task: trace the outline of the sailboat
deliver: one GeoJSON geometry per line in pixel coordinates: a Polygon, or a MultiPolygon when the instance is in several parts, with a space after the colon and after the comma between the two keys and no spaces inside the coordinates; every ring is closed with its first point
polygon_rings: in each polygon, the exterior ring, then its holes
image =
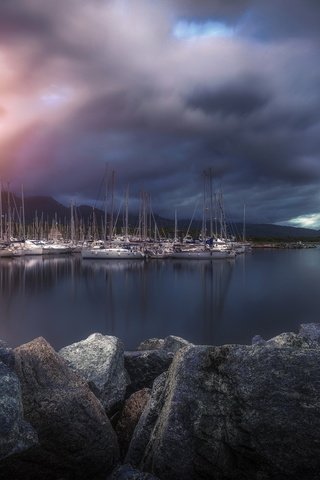
{"type": "Polygon", "coordinates": [[[81,253],[82,259],[140,259],[144,259],[145,255],[142,251],[137,248],[133,247],[115,246],[110,246],[104,247],[96,246],[92,248],[83,249],[81,253]]]}

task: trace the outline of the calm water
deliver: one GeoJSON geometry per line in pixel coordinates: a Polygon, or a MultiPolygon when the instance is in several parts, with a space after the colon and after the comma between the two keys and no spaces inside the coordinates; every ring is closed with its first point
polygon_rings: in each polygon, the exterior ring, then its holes
{"type": "Polygon", "coordinates": [[[234,260],[200,261],[157,260],[153,261],[83,261],[78,257],[10,259],[0,261],[0,337],[13,346],[24,343],[40,335],[45,337],[56,349],[84,338],[95,331],[120,337],[128,349],[134,348],[141,340],[152,337],[163,337],[169,334],[178,335],[198,344],[250,343],[252,336],[258,333],[267,338],[281,332],[296,329],[300,322],[320,322],[320,249],[308,250],[258,251],[238,257],[234,260]]]}

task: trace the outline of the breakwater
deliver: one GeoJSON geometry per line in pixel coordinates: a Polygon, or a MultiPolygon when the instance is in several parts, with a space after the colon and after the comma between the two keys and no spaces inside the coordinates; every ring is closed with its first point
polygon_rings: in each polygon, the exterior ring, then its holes
{"type": "Polygon", "coordinates": [[[283,333],[269,340],[256,336],[250,345],[196,346],[178,337],[170,336],[163,339],[150,339],[143,342],[133,351],[125,351],[122,342],[116,337],[93,334],[84,340],[55,351],[43,337],[12,349],[2,341],[0,345],[0,473],[3,478],[25,479],[108,479],[117,480],[240,479],[317,479],[319,470],[320,420],[319,396],[320,392],[320,324],[303,324],[298,333],[283,333]]]}

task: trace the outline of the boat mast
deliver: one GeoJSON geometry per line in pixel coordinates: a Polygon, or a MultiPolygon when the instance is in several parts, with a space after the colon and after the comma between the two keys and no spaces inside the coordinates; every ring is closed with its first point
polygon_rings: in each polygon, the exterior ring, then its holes
{"type": "Polygon", "coordinates": [[[7,204],[8,212],[8,222],[7,239],[10,243],[11,239],[11,210],[10,193],[10,185],[8,181],[8,190],[7,194],[8,202],[7,200],[8,206],[7,204]]]}
{"type": "Polygon", "coordinates": [[[3,239],[3,219],[2,202],[2,182],[0,179],[0,241],[4,240],[3,239]]]}
{"type": "Polygon", "coordinates": [[[143,241],[145,242],[147,239],[147,232],[148,228],[147,219],[147,192],[144,192],[143,203],[143,241]]]}
{"type": "Polygon", "coordinates": [[[105,193],[104,212],[104,237],[103,239],[105,243],[107,239],[107,212],[108,194],[108,166],[106,163],[105,170],[105,193]]]}
{"type": "Polygon", "coordinates": [[[247,241],[246,240],[246,206],[244,202],[243,209],[243,242],[247,241]]]}
{"type": "Polygon", "coordinates": [[[24,192],[23,183],[21,186],[21,190],[22,208],[22,235],[24,241],[26,237],[25,219],[25,209],[24,196],[24,192]]]}
{"type": "Polygon", "coordinates": [[[74,205],[72,200],[71,205],[71,221],[70,236],[71,242],[74,243],[75,239],[75,230],[74,213],[74,205]]]}
{"type": "Polygon", "coordinates": [[[148,200],[149,216],[149,240],[153,239],[152,238],[152,212],[151,199],[151,195],[149,192],[148,196],[148,200]]]}
{"type": "Polygon", "coordinates": [[[174,238],[174,243],[177,243],[178,239],[177,221],[177,209],[175,209],[175,223],[174,238]]]}
{"type": "Polygon", "coordinates": [[[217,192],[215,192],[214,195],[215,202],[214,206],[215,216],[215,237],[217,240],[218,236],[218,217],[217,219],[218,211],[218,203],[217,192]]]}
{"type": "Polygon", "coordinates": [[[125,240],[127,243],[129,239],[128,234],[128,224],[129,220],[128,213],[129,195],[129,185],[128,185],[126,190],[125,205],[125,240]]]}
{"type": "Polygon", "coordinates": [[[223,194],[221,189],[220,194],[220,200],[221,218],[221,238],[225,240],[226,242],[227,238],[227,230],[225,214],[224,203],[223,194]]]}
{"type": "Polygon", "coordinates": [[[213,172],[211,166],[209,169],[209,175],[210,199],[210,238],[213,238],[213,172]]]}
{"type": "Polygon", "coordinates": [[[40,220],[40,240],[43,240],[44,238],[44,214],[42,210],[40,220]]]}
{"type": "Polygon", "coordinates": [[[111,179],[111,208],[110,219],[109,234],[109,238],[111,242],[113,235],[113,225],[114,207],[114,190],[115,176],[115,172],[116,171],[112,170],[111,179]]]}
{"type": "Polygon", "coordinates": [[[147,192],[143,191],[142,190],[140,197],[141,198],[140,205],[139,221],[140,239],[143,243],[147,240],[148,230],[148,211],[147,213],[149,197],[147,192]]]}
{"type": "Polygon", "coordinates": [[[204,181],[203,186],[203,208],[202,227],[202,241],[205,245],[206,231],[206,171],[203,171],[203,177],[204,181]]]}

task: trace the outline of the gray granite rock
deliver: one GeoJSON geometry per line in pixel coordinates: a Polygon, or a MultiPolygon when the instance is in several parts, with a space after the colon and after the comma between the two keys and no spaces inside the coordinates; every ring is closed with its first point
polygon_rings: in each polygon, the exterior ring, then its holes
{"type": "Polygon", "coordinates": [[[165,372],[155,379],[149,400],[141,415],[138,423],[134,431],[129,447],[125,460],[127,463],[131,463],[137,467],[141,465],[145,452],[149,443],[152,432],[163,407],[165,398],[164,395],[164,390],[168,373],[165,372]]]}
{"type": "Polygon", "coordinates": [[[163,349],[169,352],[173,352],[174,353],[181,349],[182,348],[188,346],[193,346],[193,344],[182,338],[177,336],[170,335],[166,337],[165,336],[164,342],[163,349]]]}
{"type": "Polygon", "coordinates": [[[291,332],[287,332],[276,336],[272,338],[266,342],[266,346],[276,347],[280,347],[280,348],[284,347],[301,348],[319,348],[320,344],[315,340],[309,336],[305,336],[291,332]]]}
{"type": "Polygon", "coordinates": [[[289,332],[282,333],[266,341],[259,335],[254,336],[252,340],[252,345],[262,345],[270,347],[276,347],[283,348],[281,347],[304,348],[320,348],[320,324],[311,323],[309,324],[302,324],[300,327],[299,333],[289,332]]]}
{"type": "Polygon", "coordinates": [[[307,340],[318,343],[320,347],[320,323],[309,323],[307,324],[301,324],[300,329],[298,335],[304,339],[307,340]]]}
{"type": "Polygon", "coordinates": [[[259,335],[255,335],[252,339],[252,345],[264,345],[266,344],[266,340],[265,340],[259,335]]]}
{"type": "Polygon", "coordinates": [[[127,465],[122,465],[116,468],[108,478],[107,480],[159,480],[158,478],[151,474],[145,473],[133,468],[131,465],[125,464],[127,465]]]}
{"type": "Polygon", "coordinates": [[[180,350],[175,356],[166,380],[158,388],[155,382],[151,398],[135,430],[126,460],[142,470],[158,475],[161,480],[198,480],[202,479],[225,480],[294,480],[299,479],[318,480],[320,467],[320,349],[305,347],[303,343],[296,343],[290,335],[267,345],[208,347],[190,347],[180,350]]]}
{"type": "Polygon", "coordinates": [[[161,349],[170,352],[174,353],[180,349],[186,346],[191,346],[192,344],[186,340],[182,338],[177,336],[169,335],[163,339],[153,338],[143,341],[138,347],[138,351],[153,350],[159,350],[161,349]]]}
{"type": "Polygon", "coordinates": [[[292,332],[287,332],[278,335],[268,340],[266,343],[267,346],[276,347],[281,347],[279,348],[286,347],[298,347],[296,348],[303,347],[308,347],[307,343],[303,341],[303,339],[294,333],[292,332]]]}
{"type": "Polygon", "coordinates": [[[9,347],[7,343],[2,340],[0,340],[0,361],[1,361],[7,365],[10,369],[14,369],[14,356],[12,348],[9,347]]]}
{"type": "Polygon", "coordinates": [[[15,369],[21,383],[24,412],[25,417],[37,432],[39,439],[39,446],[32,449],[16,458],[14,465],[0,464],[0,477],[28,480],[43,479],[49,480],[64,478],[69,479],[105,478],[115,465],[118,458],[118,448],[116,436],[101,404],[81,377],[70,370],[66,363],[43,338],[38,338],[29,343],[15,349],[15,369]]]}
{"type": "Polygon", "coordinates": [[[36,433],[29,423],[26,422],[23,417],[23,408],[20,383],[15,373],[10,370],[7,365],[0,361],[0,461],[7,457],[21,452],[30,448],[38,443],[38,438],[36,433]]]}
{"type": "Polygon", "coordinates": [[[139,344],[137,350],[141,351],[150,350],[155,350],[163,348],[164,343],[164,339],[152,338],[145,340],[139,344]]]}
{"type": "Polygon", "coordinates": [[[120,406],[124,399],[127,385],[129,381],[128,375],[124,368],[124,350],[122,342],[118,338],[111,336],[105,336],[96,332],[84,340],[61,349],[59,353],[65,360],[70,367],[87,381],[92,390],[100,400],[109,415],[112,415],[115,410],[120,406]]]}
{"type": "Polygon", "coordinates": [[[120,457],[123,458],[126,454],[134,431],[136,426],[145,407],[150,398],[150,389],[146,388],[132,394],[126,401],[115,429],[118,439],[120,451],[120,457]]]}
{"type": "Polygon", "coordinates": [[[125,367],[129,375],[131,382],[128,388],[128,393],[130,394],[143,388],[151,388],[154,380],[165,371],[168,370],[173,358],[174,354],[163,350],[150,350],[146,351],[125,352],[125,367]]]}

